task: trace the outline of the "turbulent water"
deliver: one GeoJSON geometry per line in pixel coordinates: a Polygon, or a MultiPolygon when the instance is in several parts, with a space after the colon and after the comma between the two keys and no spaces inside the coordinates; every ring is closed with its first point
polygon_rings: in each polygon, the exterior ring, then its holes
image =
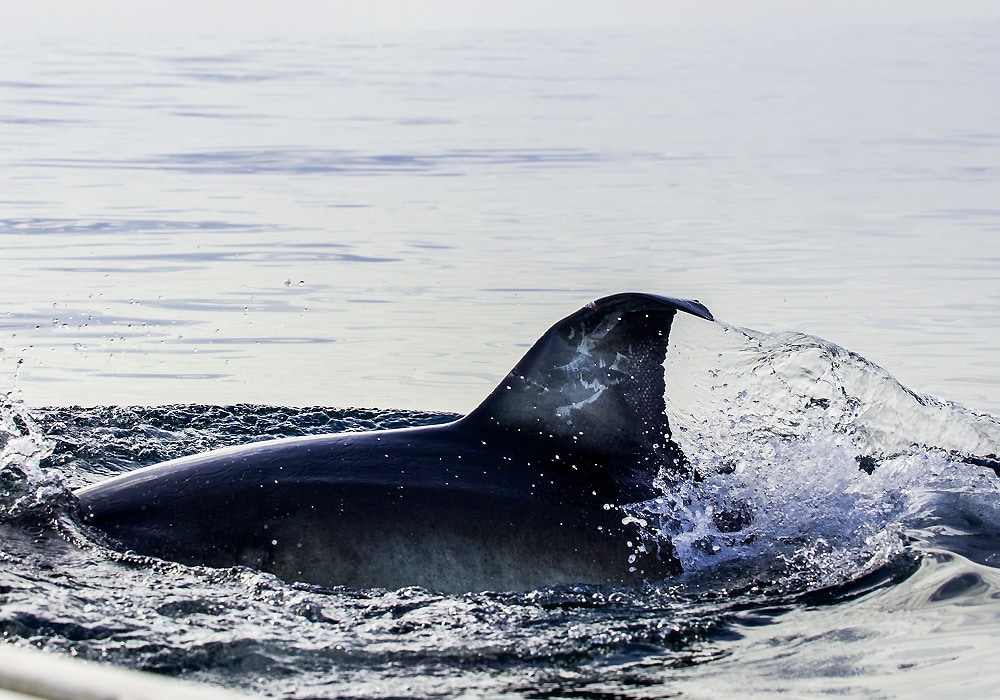
{"type": "Polygon", "coordinates": [[[249,37],[195,26],[189,36],[17,36],[0,43],[0,540],[0,627],[9,642],[280,697],[698,697],[844,694],[854,697],[996,696],[1000,681],[992,652],[1000,638],[998,418],[904,389],[899,383],[998,414],[1000,215],[1000,26],[996,21],[911,24],[881,26],[720,28],[249,37]],[[697,478],[663,473],[660,497],[628,509],[652,543],[671,542],[685,573],[637,591],[561,586],[529,593],[331,590],[296,584],[248,569],[196,569],[114,553],[77,519],[71,489],[164,459],[266,437],[426,424],[470,411],[550,323],[594,298],[625,290],[701,299],[717,316],[768,331],[798,330],[831,338],[861,355],[801,333],[759,332],[691,320],[665,365],[669,423],[697,478]]]}
{"type": "Polygon", "coordinates": [[[9,398],[2,407],[0,621],[5,639],[67,654],[282,697],[427,697],[463,694],[520,697],[710,697],[728,693],[811,695],[833,692],[872,697],[920,692],[988,695],[998,682],[987,666],[1000,612],[1000,498],[996,456],[1000,451],[1000,419],[908,391],[883,370],[843,348],[803,334],[770,334],[690,320],[695,341],[669,350],[666,364],[668,417],[695,475],[678,483],[663,473],[661,497],[629,508],[650,538],[672,542],[685,572],[675,579],[649,582],[643,590],[559,585],[526,593],[495,591],[444,596],[424,589],[360,590],[301,585],[246,568],[192,568],[108,550],[77,520],[71,489],[172,457],[251,440],[345,430],[373,430],[449,421],[450,414],[350,409],[196,405],[31,409],[9,398]]]}

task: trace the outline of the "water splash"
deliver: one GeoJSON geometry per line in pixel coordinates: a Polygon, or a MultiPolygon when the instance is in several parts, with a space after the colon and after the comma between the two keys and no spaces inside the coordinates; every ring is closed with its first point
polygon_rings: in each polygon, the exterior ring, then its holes
{"type": "Polygon", "coordinates": [[[39,463],[51,454],[52,447],[22,401],[7,394],[0,394],[0,522],[44,520],[52,511],[73,498],[66,486],[60,472],[42,468],[39,463]]]}
{"type": "Polygon", "coordinates": [[[900,453],[913,448],[938,448],[964,455],[1000,455],[1000,418],[914,392],[898,383],[888,372],[857,354],[825,340],[800,333],[764,333],[721,323],[693,323],[692,319],[678,318],[674,323],[683,326],[684,344],[670,347],[665,365],[667,415],[678,430],[674,437],[688,453],[713,451],[725,455],[733,447],[771,437],[811,439],[834,434],[847,437],[861,455],[877,457],[900,453]]]}
{"type": "Polygon", "coordinates": [[[656,482],[663,496],[631,508],[630,513],[649,522],[649,537],[670,541],[685,571],[695,574],[738,562],[743,570],[773,573],[780,588],[833,585],[877,569],[905,550],[913,539],[955,530],[955,522],[928,521],[933,505],[947,498],[949,515],[974,513],[978,523],[991,519],[997,494],[996,477],[981,465],[993,466],[1000,451],[1000,419],[907,390],[882,368],[832,343],[799,333],[762,333],[719,323],[710,324],[679,318],[685,343],[669,348],[665,365],[667,415],[676,441],[688,459],[686,470],[664,469],[656,482]],[[967,458],[979,455],[978,466],[967,458]]]}
{"type": "MultiPolygon", "coordinates": [[[[808,604],[831,606],[856,594],[899,582],[912,573],[912,557],[896,556],[917,527],[938,527],[926,514],[941,518],[956,511],[942,498],[963,499],[962,511],[998,523],[987,506],[997,501],[993,473],[960,463],[947,452],[921,449],[881,458],[870,476],[858,466],[852,434],[829,430],[801,436],[758,428],[754,444],[719,441],[729,451],[687,449],[701,476],[665,485],[661,502],[642,504],[649,529],[674,527],[689,575],[641,591],[570,586],[530,592],[446,596],[415,588],[396,591],[329,589],[282,582],[271,575],[243,568],[212,569],[104,556],[100,547],[77,547],[55,534],[1,523],[0,585],[10,590],[0,628],[7,638],[65,653],[282,697],[511,695],[522,697],[623,687],[648,696],[650,683],[666,683],[673,674],[724,661],[731,643],[747,630],[734,619],[760,630],[808,593],[822,589],[808,604]],[[766,584],[754,587],[747,571],[766,584]]],[[[304,410],[245,405],[228,407],[56,408],[34,410],[16,430],[15,440],[46,431],[56,450],[41,462],[41,469],[79,470],[87,482],[116,462],[115,472],[165,457],[243,441],[254,435],[287,435],[439,422],[453,416],[317,408],[304,410]]],[[[3,409],[15,426],[20,405],[3,409]]]]}

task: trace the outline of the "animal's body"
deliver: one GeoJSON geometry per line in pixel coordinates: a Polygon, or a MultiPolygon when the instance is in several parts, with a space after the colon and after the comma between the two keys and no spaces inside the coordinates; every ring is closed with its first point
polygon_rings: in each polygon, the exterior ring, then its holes
{"type": "Polygon", "coordinates": [[[678,310],[711,320],[711,314],[699,303],[641,294],[621,294],[598,300],[552,327],[476,410],[460,420],[442,426],[273,440],[188,457],[147,467],[77,491],[85,522],[109,534],[122,548],[178,562],[214,566],[244,565],[272,572],[285,579],[329,585],[396,588],[413,584],[447,592],[478,590],[525,590],[554,583],[636,585],[677,571],[671,551],[646,551],[635,523],[619,507],[654,496],[652,481],[660,467],[684,463],[664,416],[663,364],[672,319],[678,310]]]}

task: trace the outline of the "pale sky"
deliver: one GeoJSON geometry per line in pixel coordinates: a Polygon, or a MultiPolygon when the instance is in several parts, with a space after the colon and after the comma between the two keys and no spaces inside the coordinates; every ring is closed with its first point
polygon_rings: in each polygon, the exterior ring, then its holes
{"type": "Polygon", "coordinates": [[[776,25],[816,25],[905,23],[968,18],[1000,18],[1000,2],[993,0],[496,0],[489,2],[462,0],[85,0],[0,0],[0,33],[22,35],[79,33],[274,34],[513,28],[562,28],[618,26],[776,25]]]}

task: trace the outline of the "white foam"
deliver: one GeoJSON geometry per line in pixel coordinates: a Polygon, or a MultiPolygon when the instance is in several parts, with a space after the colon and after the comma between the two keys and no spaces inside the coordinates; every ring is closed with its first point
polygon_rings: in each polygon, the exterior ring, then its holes
{"type": "Polygon", "coordinates": [[[963,493],[965,509],[981,510],[996,501],[997,481],[993,473],[961,462],[959,455],[1000,454],[1000,420],[911,392],[874,364],[827,341],[800,334],[768,334],[677,316],[665,362],[666,410],[674,437],[691,464],[687,475],[664,469],[657,482],[664,495],[631,510],[650,521],[657,536],[670,539],[685,571],[696,572],[736,559],[768,559],[793,564],[792,569],[819,572],[833,582],[880,564],[906,546],[903,534],[920,524],[922,515],[941,494],[963,493]],[[875,467],[871,475],[859,467],[875,467]]]}
{"type": "Polygon", "coordinates": [[[60,474],[54,470],[43,469],[40,465],[41,460],[50,455],[52,448],[22,402],[2,393],[0,397],[0,519],[11,519],[23,517],[27,514],[46,507],[69,493],[60,474]]]}

